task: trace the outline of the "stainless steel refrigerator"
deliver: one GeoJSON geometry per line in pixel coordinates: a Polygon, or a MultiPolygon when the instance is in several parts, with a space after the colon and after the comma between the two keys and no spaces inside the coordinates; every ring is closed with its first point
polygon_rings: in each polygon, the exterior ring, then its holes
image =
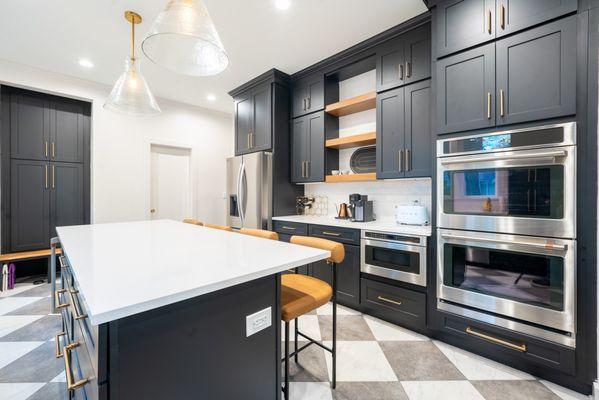
{"type": "Polygon", "coordinates": [[[258,152],[240,156],[232,157],[227,159],[227,197],[228,201],[227,220],[227,225],[237,229],[242,228],[270,229],[273,212],[273,186],[272,153],[264,152],[258,152]]]}

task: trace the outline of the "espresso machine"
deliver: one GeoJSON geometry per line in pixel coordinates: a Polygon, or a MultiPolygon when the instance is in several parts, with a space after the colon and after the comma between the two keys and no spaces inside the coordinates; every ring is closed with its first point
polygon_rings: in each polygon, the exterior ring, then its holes
{"type": "Polygon", "coordinates": [[[355,222],[367,222],[375,220],[374,216],[373,207],[373,201],[369,200],[367,195],[364,195],[355,193],[349,195],[349,205],[350,213],[352,217],[351,220],[355,222]]]}

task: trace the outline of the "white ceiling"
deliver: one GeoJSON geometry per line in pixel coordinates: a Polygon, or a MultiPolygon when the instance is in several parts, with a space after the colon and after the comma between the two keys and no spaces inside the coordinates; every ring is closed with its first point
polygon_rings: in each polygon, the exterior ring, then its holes
{"type": "MultiPolygon", "coordinates": [[[[290,8],[282,12],[274,7],[274,0],[205,0],[230,59],[229,69],[214,77],[191,78],[172,73],[143,58],[141,68],[155,96],[232,113],[232,100],[226,93],[233,88],[274,67],[291,74],[423,12],[427,10],[421,0],[293,0],[290,8]],[[208,93],[216,95],[216,101],[211,102],[206,99],[208,93]]],[[[139,44],[167,0],[0,0],[0,59],[22,63],[80,78],[112,85],[124,68],[124,61],[128,53],[130,27],[123,17],[124,10],[130,9],[140,13],[144,20],[137,30],[137,45],[139,54],[139,44]],[[88,58],[95,64],[95,68],[87,69],[78,66],[79,58],[88,58]]]]}

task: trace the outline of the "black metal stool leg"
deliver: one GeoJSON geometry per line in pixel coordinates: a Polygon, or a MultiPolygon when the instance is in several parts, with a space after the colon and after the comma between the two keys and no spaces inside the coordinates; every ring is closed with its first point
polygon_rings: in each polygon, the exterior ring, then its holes
{"type": "Polygon", "coordinates": [[[294,353],[295,351],[294,359],[295,363],[298,363],[298,337],[299,329],[298,325],[299,321],[299,318],[296,318],[294,324],[294,329],[295,333],[294,338],[294,353]]]}
{"type": "Polygon", "coordinates": [[[285,382],[284,399],[289,400],[289,333],[290,335],[289,328],[289,322],[285,322],[285,350],[284,348],[285,353],[284,364],[285,370],[285,374],[284,378],[285,382]]]}
{"type": "Polygon", "coordinates": [[[337,264],[333,263],[332,267],[333,271],[333,293],[332,297],[333,303],[333,314],[332,321],[333,325],[332,330],[333,335],[332,342],[332,379],[331,386],[334,390],[336,386],[336,353],[337,347],[336,343],[337,329],[337,264]]]}

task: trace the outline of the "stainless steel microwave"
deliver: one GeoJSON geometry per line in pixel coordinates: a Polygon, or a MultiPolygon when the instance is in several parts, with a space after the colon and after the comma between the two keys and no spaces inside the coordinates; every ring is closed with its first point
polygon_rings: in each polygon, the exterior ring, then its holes
{"type": "Polygon", "coordinates": [[[444,228],[574,239],[576,234],[576,126],[573,122],[446,139],[437,142],[437,200],[438,226],[444,228]]]}

